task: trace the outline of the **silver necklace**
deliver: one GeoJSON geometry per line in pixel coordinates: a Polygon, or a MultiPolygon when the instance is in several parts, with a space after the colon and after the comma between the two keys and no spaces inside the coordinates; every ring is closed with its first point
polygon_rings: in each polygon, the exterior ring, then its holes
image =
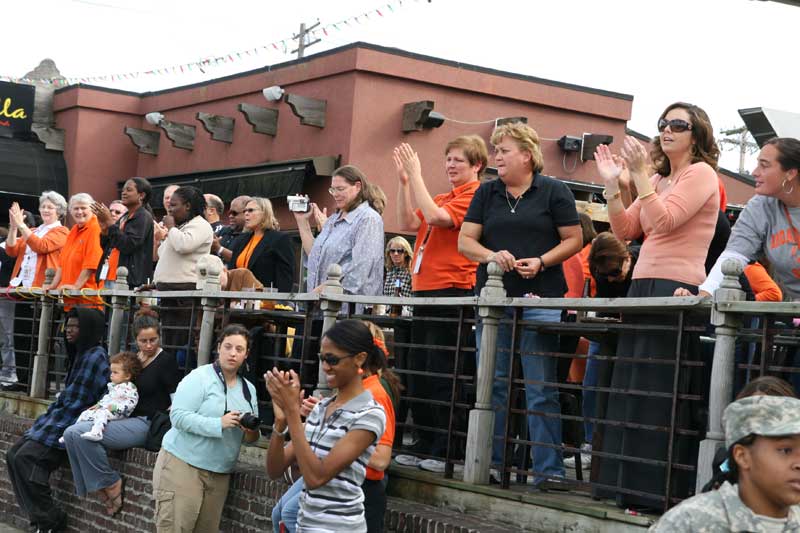
{"type": "Polygon", "coordinates": [[[511,213],[514,214],[516,213],[516,209],[524,194],[524,193],[519,196],[516,201],[514,205],[512,206],[508,195],[508,191],[506,189],[505,193],[506,199],[511,213]]]}

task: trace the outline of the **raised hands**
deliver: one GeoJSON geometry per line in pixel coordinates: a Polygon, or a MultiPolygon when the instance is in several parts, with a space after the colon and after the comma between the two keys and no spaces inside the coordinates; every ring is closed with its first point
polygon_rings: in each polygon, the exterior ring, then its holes
{"type": "Polygon", "coordinates": [[[92,203],[91,208],[92,212],[96,215],[98,222],[102,230],[104,231],[110,226],[114,224],[113,218],[109,209],[103,204],[96,201],[92,203]]]}
{"type": "Polygon", "coordinates": [[[401,183],[406,184],[412,176],[421,176],[421,164],[418,155],[409,144],[403,143],[393,150],[393,157],[398,174],[401,183]]]}
{"type": "Polygon", "coordinates": [[[608,189],[614,190],[618,189],[619,178],[623,168],[623,160],[618,156],[612,154],[610,149],[607,145],[601,144],[596,149],[594,156],[598,172],[608,189]]]}
{"type": "Polygon", "coordinates": [[[302,397],[299,378],[293,370],[286,372],[274,368],[264,374],[267,388],[273,402],[273,410],[276,421],[279,420],[285,421],[289,415],[297,414],[299,417],[302,397]]]}
{"type": "Polygon", "coordinates": [[[621,151],[622,158],[624,159],[631,174],[638,174],[645,173],[650,161],[648,153],[642,144],[635,138],[631,136],[626,136],[623,143],[623,147],[621,151]]]}
{"type": "Polygon", "coordinates": [[[17,202],[13,202],[9,211],[9,219],[12,224],[16,227],[20,227],[24,225],[24,211],[22,210],[17,202]]]}

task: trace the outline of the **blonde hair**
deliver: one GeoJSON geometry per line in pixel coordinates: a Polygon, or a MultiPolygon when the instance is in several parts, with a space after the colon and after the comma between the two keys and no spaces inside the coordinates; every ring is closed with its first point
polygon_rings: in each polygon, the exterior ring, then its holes
{"type": "Polygon", "coordinates": [[[364,173],[354,165],[347,165],[337,168],[331,176],[338,176],[345,180],[350,184],[361,183],[361,188],[358,194],[350,204],[346,208],[347,211],[351,211],[366,200],[372,208],[380,214],[382,214],[386,205],[386,196],[380,187],[368,181],[364,173]]]}
{"type": "Polygon", "coordinates": [[[412,256],[413,256],[413,250],[409,242],[403,236],[396,236],[391,239],[388,242],[385,249],[385,266],[386,270],[390,270],[394,265],[391,259],[389,251],[393,243],[397,244],[404,249],[406,256],[404,262],[406,268],[409,268],[412,256]]]}
{"type": "Polygon", "coordinates": [[[274,211],[270,200],[262,197],[251,197],[245,205],[245,206],[250,203],[255,203],[262,212],[263,215],[259,227],[263,232],[271,230],[280,230],[278,219],[274,216],[274,211]]]}
{"type": "Polygon", "coordinates": [[[493,131],[490,141],[493,146],[497,146],[502,141],[504,137],[508,137],[514,140],[521,151],[526,151],[530,153],[531,157],[531,169],[533,173],[541,172],[544,167],[544,161],[541,149],[539,135],[535,130],[526,124],[519,122],[514,122],[501,125],[493,131]]]}

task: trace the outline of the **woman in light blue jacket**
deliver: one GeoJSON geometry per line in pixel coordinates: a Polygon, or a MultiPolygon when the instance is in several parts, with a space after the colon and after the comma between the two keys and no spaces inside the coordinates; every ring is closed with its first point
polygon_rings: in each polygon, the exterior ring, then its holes
{"type": "Polygon", "coordinates": [[[153,472],[153,487],[156,504],[156,523],[158,532],[186,531],[206,532],[218,531],[223,507],[228,491],[230,474],[236,463],[242,442],[254,442],[258,437],[257,419],[252,423],[258,412],[256,391],[253,385],[239,374],[239,369],[246,359],[249,351],[248,331],[242,325],[232,324],[223,329],[218,347],[219,358],[215,363],[202,366],[194,370],[181,381],[174,396],[170,415],[172,427],[165,435],[153,472]]]}

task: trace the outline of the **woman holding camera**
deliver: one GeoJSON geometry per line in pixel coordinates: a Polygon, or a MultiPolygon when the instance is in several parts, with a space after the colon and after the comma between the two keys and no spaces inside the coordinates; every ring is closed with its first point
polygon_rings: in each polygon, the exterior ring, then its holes
{"type": "Polygon", "coordinates": [[[279,231],[279,226],[269,199],[256,197],[249,200],[244,209],[245,222],[244,231],[231,245],[232,258],[228,263],[228,269],[244,268],[250,270],[257,279],[266,287],[274,287],[280,292],[292,292],[294,280],[294,250],[290,236],[286,233],[279,231]]]}
{"type": "Polygon", "coordinates": [[[258,439],[257,400],[255,387],[240,375],[239,370],[249,353],[249,335],[244,326],[232,324],[223,329],[218,346],[219,357],[215,363],[196,368],[180,382],[173,400],[170,416],[172,427],[164,437],[153,472],[153,489],[156,502],[156,523],[158,532],[187,531],[205,532],[218,531],[223,507],[229,489],[229,478],[238,457],[242,442],[253,442],[258,439]]]}

